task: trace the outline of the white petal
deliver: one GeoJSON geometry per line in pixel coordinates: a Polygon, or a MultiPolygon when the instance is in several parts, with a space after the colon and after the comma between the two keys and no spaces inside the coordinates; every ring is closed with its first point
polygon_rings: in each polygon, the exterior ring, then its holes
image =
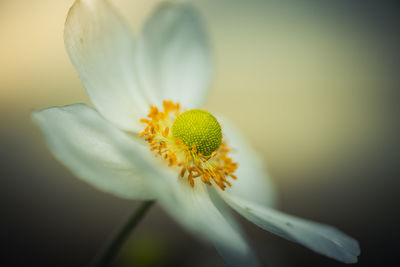
{"type": "Polygon", "coordinates": [[[277,195],[275,187],[266,170],[261,159],[251,146],[244,136],[240,133],[236,127],[226,119],[218,116],[218,121],[221,123],[224,137],[228,142],[228,144],[233,150],[230,155],[234,161],[238,163],[238,168],[235,174],[239,179],[232,181],[232,187],[227,187],[226,192],[264,206],[274,207],[277,202],[277,195]]]}
{"type": "Polygon", "coordinates": [[[203,27],[203,23],[196,10],[188,4],[164,2],[147,22],[144,27],[141,38],[139,39],[137,60],[139,76],[141,83],[148,91],[153,93],[152,101],[158,105],[163,100],[171,100],[179,102],[185,107],[189,109],[202,106],[204,102],[210,81],[211,68],[210,51],[206,34],[203,27]]]}
{"type": "MultiPolygon", "coordinates": [[[[256,255],[252,251],[250,247],[249,252],[246,256],[236,254],[235,251],[226,248],[226,246],[222,246],[218,243],[214,243],[214,245],[221,256],[228,265],[232,267],[237,266],[237,267],[248,266],[261,266],[261,265],[256,255]]],[[[234,217],[230,208],[220,197],[214,190],[208,190],[211,198],[214,204],[224,217],[234,230],[237,233],[242,236],[243,239],[247,242],[244,234],[240,226],[237,221],[234,217]]]]}
{"type": "Polygon", "coordinates": [[[231,260],[235,258],[239,261],[249,263],[245,266],[257,266],[257,261],[248,246],[246,242],[241,235],[240,231],[234,226],[235,222],[225,217],[226,213],[222,214],[215,205],[211,199],[206,185],[197,179],[194,188],[190,186],[186,179],[180,178],[179,179],[176,174],[162,177],[153,176],[148,178],[153,184],[152,189],[157,196],[160,205],[176,220],[187,230],[203,240],[212,242],[218,248],[222,255],[226,257],[231,256],[231,260]]]}
{"type": "Polygon", "coordinates": [[[291,216],[270,208],[259,206],[259,205],[226,193],[220,191],[220,194],[229,205],[253,223],[264,229],[289,240],[299,243],[316,252],[346,263],[357,263],[357,257],[360,253],[360,249],[357,241],[338,230],[330,226],[291,216]]]}
{"type": "Polygon", "coordinates": [[[135,70],[135,42],[130,30],[114,10],[103,0],[81,0],[74,3],[69,12],[65,27],[64,36],[66,48],[71,60],[79,74],[92,102],[100,113],[108,120],[114,123],[119,127],[126,130],[139,131],[139,119],[146,115],[149,104],[138,86],[135,70]]]}
{"type": "Polygon", "coordinates": [[[144,184],[146,172],[145,165],[139,161],[144,147],[136,143],[124,133],[105,120],[94,110],[83,104],[76,104],[68,106],[51,108],[32,113],[32,119],[39,125],[45,136],[50,149],[56,158],[66,166],[77,176],[81,179],[99,189],[124,198],[151,199],[155,197],[146,188],[144,184]],[[131,150],[131,158],[126,158],[124,150],[131,150]]]}

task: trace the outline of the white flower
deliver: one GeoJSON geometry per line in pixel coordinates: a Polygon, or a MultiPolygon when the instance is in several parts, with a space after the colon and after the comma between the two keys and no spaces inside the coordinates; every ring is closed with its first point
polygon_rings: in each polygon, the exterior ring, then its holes
{"type": "MultiPolygon", "coordinates": [[[[357,241],[332,227],[294,217],[273,209],[275,195],[273,187],[259,158],[242,135],[225,120],[218,118],[223,128],[224,139],[236,151],[229,156],[234,160],[224,165],[221,149],[209,156],[187,147],[182,150],[182,140],[168,143],[176,137],[167,127],[172,126],[178,113],[170,106],[171,114],[163,121],[161,117],[147,125],[139,121],[148,114],[150,106],[162,107],[163,100],[172,100],[187,109],[203,107],[212,69],[207,39],[200,18],[194,9],[188,4],[163,3],[146,23],[140,39],[136,42],[129,29],[112,7],[102,0],[77,0],[69,12],[65,28],[65,42],[68,53],[81,78],[95,109],[83,104],[75,104],[63,107],[55,107],[32,113],[33,119],[42,129],[52,153],[78,177],[99,189],[124,198],[145,200],[156,199],[171,216],[189,231],[202,239],[212,242],[226,261],[233,266],[257,266],[258,262],[248,245],[228,206],[263,229],[305,246],[319,253],[346,263],[355,263],[360,252],[357,241]],[[177,153],[168,154],[165,162],[153,155],[147,143],[137,137],[141,131],[156,151],[164,149],[177,153]],[[201,180],[195,178],[195,166],[203,166],[201,180]],[[216,166],[232,168],[215,175],[216,166]],[[184,174],[181,179],[179,167],[194,172],[184,174]],[[149,129],[158,121],[160,129],[149,129]],[[229,174],[239,179],[229,181],[229,174]],[[175,161],[168,167],[168,159],[175,161]],[[204,165],[209,158],[212,165],[204,165]],[[198,165],[194,160],[190,155],[197,157],[198,165]]],[[[164,102],[164,106],[173,105],[172,102],[164,102]]]]}

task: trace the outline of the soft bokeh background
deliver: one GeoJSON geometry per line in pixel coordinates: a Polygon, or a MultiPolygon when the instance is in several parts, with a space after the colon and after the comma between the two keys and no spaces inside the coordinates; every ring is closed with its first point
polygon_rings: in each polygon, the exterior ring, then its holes
{"type": "MultiPolygon", "coordinates": [[[[194,1],[206,20],[214,49],[217,73],[207,107],[210,111],[224,114],[239,125],[260,153],[279,189],[281,209],[292,214],[334,225],[358,239],[363,247],[359,265],[390,266],[397,261],[399,233],[399,140],[398,135],[399,93],[399,7],[396,2],[355,0],[323,1],[204,1],[194,1]]],[[[0,0],[0,157],[1,161],[0,208],[1,266],[86,266],[108,235],[139,203],[119,199],[96,190],[77,179],[49,154],[39,130],[29,121],[30,110],[53,106],[88,101],[85,91],[65,52],[63,45],[63,25],[72,0],[0,0]]],[[[145,218],[116,259],[115,266],[225,266],[212,247],[197,240],[187,233],[157,206],[145,218]]],[[[241,220],[258,255],[268,266],[337,266],[341,264],[261,230],[245,220],[241,220]]],[[[131,24],[134,32],[138,33],[145,18],[158,1],[140,0],[112,0],[131,24]]]]}

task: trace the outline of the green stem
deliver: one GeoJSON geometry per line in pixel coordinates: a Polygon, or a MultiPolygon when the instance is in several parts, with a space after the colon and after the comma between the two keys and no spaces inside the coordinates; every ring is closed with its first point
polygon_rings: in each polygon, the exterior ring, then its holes
{"type": "Polygon", "coordinates": [[[96,267],[105,267],[110,265],[126,239],[127,239],[130,233],[138,224],[150,208],[154,203],[154,201],[144,201],[139,207],[128,219],[125,223],[112,234],[110,240],[106,244],[99,252],[94,259],[91,266],[96,267]]]}

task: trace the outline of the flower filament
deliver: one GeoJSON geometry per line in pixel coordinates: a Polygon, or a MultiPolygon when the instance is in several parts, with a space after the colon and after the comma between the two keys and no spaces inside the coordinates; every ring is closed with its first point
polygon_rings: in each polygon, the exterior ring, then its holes
{"type": "Polygon", "coordinates": [[[234,174],[238,165],[228,155],[230,150],[225,141],[222,141],[222,135],[221,128],[217,120],[209,113],[205,111],[196,109],[181,113],[179,103],[174,103],[171,101],[163,101],[163,112],[156,107],[150,105],[150,111],[146,119],[139,120],[146,125],[144,131],[139,134],[139,137],[143,137],[150,145],[150,150],[155,152],[155,156],[160,156],[167,161],[169,167],[175,166],[179,168],[179,173],[182,178],[187,178],[191,186],[194,187],[194,179],[199,178],[204,183],[210,185],[215,184],[223,190],[232,184],[226,178],[238,179],[234,174]]]}

